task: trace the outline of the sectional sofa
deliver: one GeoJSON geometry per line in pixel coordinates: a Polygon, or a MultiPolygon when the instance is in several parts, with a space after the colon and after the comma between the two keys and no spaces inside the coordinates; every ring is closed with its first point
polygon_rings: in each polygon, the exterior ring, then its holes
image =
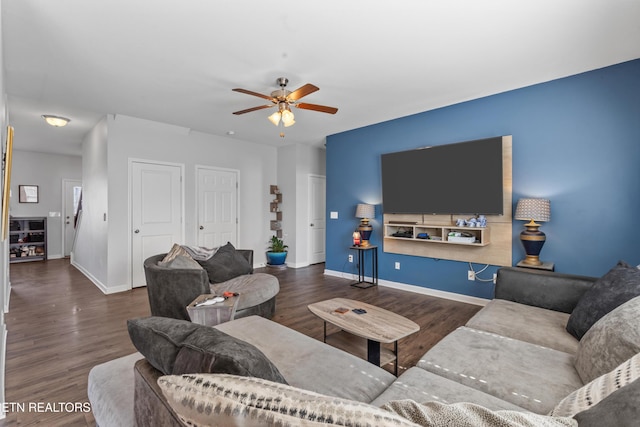
{"type": "Polygon", "coordinates": [[[465,325],[454,331],[425,353],[416,366],[409,368],[397,378],[386,370],[262,317],[250,316],[214,327],[224,338],[248,350],[238,350],[233,354],[223,353],[220,339],[196,325],[190,326],[156,318],[138,319],[130,322],[130,334],[140,352],[96,366],[90,371],[88,394],[98,426],[182,425],[179,418],[200,425],[315,425],[339,420],[357,425],[371,416],[371,425],[438,425],[433,421],[461,417],[471,425],[480,418],[487,426],[510,420],[517,425],[582,425],[635,425],[640,416],[637,403],[640,398],[640,296],[640,271],[621,263],[600,279],[516,268],[502,268],[498,272],[494,298],[465,325]],[[598,311],[597,302],[608,306],[598,311]]]}

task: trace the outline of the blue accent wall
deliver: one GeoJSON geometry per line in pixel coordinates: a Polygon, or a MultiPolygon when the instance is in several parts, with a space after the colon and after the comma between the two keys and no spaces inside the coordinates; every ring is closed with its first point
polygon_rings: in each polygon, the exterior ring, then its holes
{"type": "MultiPolygon", "coordinates": [[[[383,238],[380,155],[384,153],[504,135],[513,135],[513,204],[521,197],[542,197],[551,199],[551,221],[541,225],[548,238],[540,256],[542,260],[555,263],[556,271],[593,276],[602,276],[620,259],[634,265],[640,264],[640,98],[640,59],[605,68],[357,129],[327,137],[327,219],[330,212],[338,212],[340,218],[327,220],[326,270],[354,273],[356,264],[347,262],[352,233],[360,221],[354,216],[357,203],[376,203],[376,217],[372,222],[374,229],[371,243],[379,246],[379,279],[490,299],[494,290],[492,282],[467,281],[468,263],[387,253],[382,250],[383,238]],[[401,270],[394,269],[394,262],[400,262],[401,270]]],[[[525,257],[519,237],[524,222],[513,220],[513,265],[525,257]]],[[[479,277],[490,280],[497,267],[490,266],[479,277]]],[[[476,271],[485,266],[473,264],[476,271]]],[[[371,274],[367,263],[367,275],[371,274]]]]}

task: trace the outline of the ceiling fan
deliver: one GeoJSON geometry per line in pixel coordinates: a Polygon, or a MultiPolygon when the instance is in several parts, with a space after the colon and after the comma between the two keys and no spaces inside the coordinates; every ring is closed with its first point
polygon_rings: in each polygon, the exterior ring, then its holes
{"type": "MultiPolygon", "coordinates": [[[[298,102],[301,98],[319,90],[319,88],[311,84],[306,84],[295,90],[293,92],[286,89],[288,79],[284,77],[280,77],[276,81],[280,88],[267,95],[240,88],[234,88],[233,91],[239,92],[269,100],[272,103],[234,112],[234,116],[277,106],[278,110],[267,118],[276,126],[280,124],[285,127],[291,126],[295,123],[294,116],[290,109],[293,107],[322,112],[330,114],[335,114],[338,110],[337,108],[321,105],[298,102]]],[[[280,136],[284,138],[284,132],[281,131],[280,136]]]]}

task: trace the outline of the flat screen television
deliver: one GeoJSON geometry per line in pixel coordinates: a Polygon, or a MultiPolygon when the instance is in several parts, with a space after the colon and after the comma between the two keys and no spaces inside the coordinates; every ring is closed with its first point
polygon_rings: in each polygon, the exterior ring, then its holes
{"type": "Polygon", "coordinates": [[[502,136],[486,139],[421,148],[412,150],[385,154],[381,155],[382,193],[383,213],[412,214],[470,214],[503,215],[503,161],[502,136]]]}

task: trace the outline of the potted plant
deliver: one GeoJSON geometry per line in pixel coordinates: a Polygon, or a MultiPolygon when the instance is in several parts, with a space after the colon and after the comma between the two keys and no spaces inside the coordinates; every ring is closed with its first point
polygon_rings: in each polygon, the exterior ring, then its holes
{"type": "Polygon", "coordinates": [[[273,235],[268,243],[269,243],[266,254],[268,261],[268,265],[284,265],[286,258],[288,245],[285,245],[282,239],[279,238],[275,235],[273,235]]]}

